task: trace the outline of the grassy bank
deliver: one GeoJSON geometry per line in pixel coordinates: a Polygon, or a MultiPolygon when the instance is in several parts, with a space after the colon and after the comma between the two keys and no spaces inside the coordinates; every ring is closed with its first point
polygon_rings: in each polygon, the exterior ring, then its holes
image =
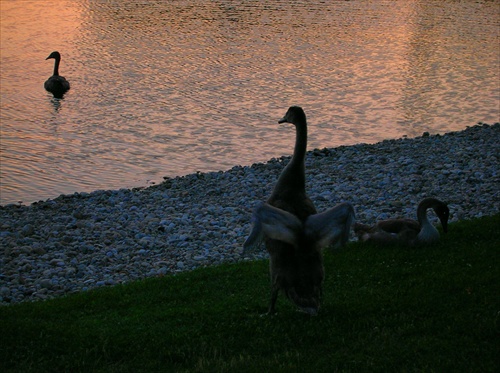
{"type": "Polygon", "coordinates": [[[281,295],[277,305],[278,315],[260,317],[266,311],[269,291],[267,260],[202,269],[174,276],[152,279],[41,302],[0,307],[0,372],[132,372],[185,371],[189,372],[336,371],[371,372],[434,371],[491,372],[500,370],[499,349],[500,274],[499,267],[500,236],[500,215],[452,224],[449,233],[437,246],[419,249],[385,248],[353,243],[344,249],[325,253],[326,278],[324,299],[318,317],[310,317],[296,311],[281,295]]]}

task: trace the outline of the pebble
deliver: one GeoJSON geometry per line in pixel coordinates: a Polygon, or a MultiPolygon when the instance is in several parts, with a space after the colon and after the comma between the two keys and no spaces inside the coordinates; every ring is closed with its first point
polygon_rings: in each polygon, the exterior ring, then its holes
{"type": "MultiPolygon", "coordinates": [[[[146,188],[112,190],[66,195],[25,206],[15,204],[0,206],[0,304],[43,300],[93,288],[118,284],[153,276],[164,276],[205,266],[263,258],[267,257],[264,248],[248,257],[242,257],[242,245],[251,228],[251,214],[255,205],[268,198],[280,173],[289,160],[289,156],[249,166],[236,166],[225,172],[198,173],[174,178],[165,178],[163,183],[146,188]]],[[[500,123],[489,125],[481,123],[461,131],[438,135],[425,134],[413,139],[386,140],[376,144],[362,144],[309,151],[306,157],[306,187],[319,212],[346,200],[354,205],[358,222],[374,223],[376,219],[405,216],[414,217],[418,202],[425,197],[432,196],[445,200],[451,208],[451,222],[495,214],[500,211],[500,123]]]]}

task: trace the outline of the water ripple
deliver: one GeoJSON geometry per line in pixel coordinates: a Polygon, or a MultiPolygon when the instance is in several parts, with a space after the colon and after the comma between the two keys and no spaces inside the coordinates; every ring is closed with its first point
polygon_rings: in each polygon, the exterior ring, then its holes
{"type": "Polygon", "coordinates": [[[310,123],[309,149],[378,141],[382,139],[458,130],[479,122],[499,122],[499,11],[495,2],[487,1],[294,1],[158,1],[47,0],[43,2],[3,0],[1,16],[2,51],[1,58],[1,204],[50,198],[62,193],[137,186],[160,181],[163,177],[227,169],[236,164],[249,164],[292,153],[294,133],[289,126],[277,126],[277,121],[291,104],[303,105],[310,123]],[[52,62],[44,59],[53,49],[62,52],[61,72],[73,86],[62,100],[54,100],[42,87],[52,70],[52,62]],[[52,22],[57,9],[59,22],[52,22]]]}

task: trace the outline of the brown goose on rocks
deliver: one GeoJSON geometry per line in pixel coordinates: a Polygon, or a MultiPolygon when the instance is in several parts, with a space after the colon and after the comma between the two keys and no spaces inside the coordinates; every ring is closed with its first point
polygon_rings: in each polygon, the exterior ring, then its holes
{"type": "Polygon", "coordinates": [[[392,245],[397,244],[407,246],[413,246],[431,244],[437,242],[440,237],[438,230],[432,225],[427,216],[427,209],[432,208],[441,222],[444,231],[446,234],[449,215],[449,209],[447,204],[435,198],[425,198],[419,204],[417,210],[417,221],[407,218],[382,220],[371,226],[358,223],[354,224],[354,230],[356,234],[361,241],[377,243],[381,245],[392,245]]]}

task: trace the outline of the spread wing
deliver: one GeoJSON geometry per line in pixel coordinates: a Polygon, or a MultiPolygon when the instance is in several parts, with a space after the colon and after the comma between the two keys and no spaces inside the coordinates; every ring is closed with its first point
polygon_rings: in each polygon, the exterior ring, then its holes
{"type": "Polygon", "coordinates": [[[350,228],[354,221],[355,217],[354,209],[350,203],[342,203],[320,214],[311,215],[306,221],[305,226],[305,231],[306,237],[313,239],[316,243],[316,247],[322,248],[337,243],[342,246],[346,244],[349,238],[350,228]]]}
{"type": "Polygon", "coordinates": [[[264,237],[285,242],[296,246],[298,233],[299,235],[302,230],[303,225],[297,217],[289,213],[266,203],[263,203],[256,208],[253,214],[253,227],[251,232],[244,244],[244,254],[258,247],[264,238],[264,237]]]}

